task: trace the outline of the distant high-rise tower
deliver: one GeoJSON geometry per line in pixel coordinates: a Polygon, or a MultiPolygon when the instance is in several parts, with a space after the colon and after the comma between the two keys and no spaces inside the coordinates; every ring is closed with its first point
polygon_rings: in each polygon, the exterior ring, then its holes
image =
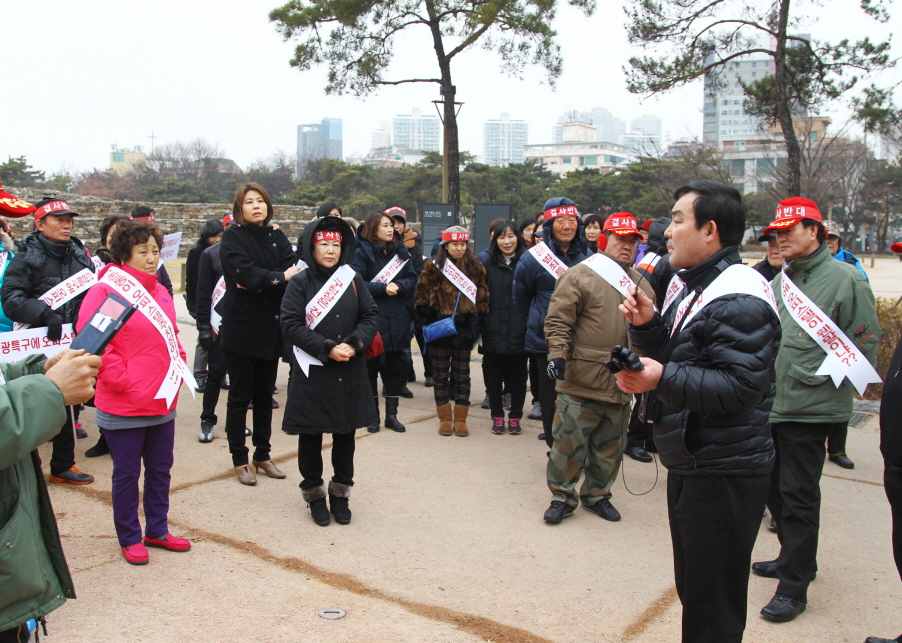
{"type": "Polygon", "coordinates": [[[321,123],[301,125],[297,127],[297,146],[298,168],[299,174],[303,174],[308,162],[325,158],[341,160],[343,156],[342,149],[342,119],[330,118],[324,118],[321,123]]]}
{"type": "Polygon", "coordinates": [[[391,147],[392,143],[391,134],[391,129],[388,123],[381,123],[378,129],[372,133],[371,140],[371,149],[379,149],[391,147]]]}
{"type": "Polygon", "coordinates": [[[485,121],[483,128],[483,140],[484,162],[491,166],[504,166],[513,163],[524,163],[524,147],[528,142],[528,123],[521,120],[511,120],[507,113],[502,113],[500,119],[485,121]]]}
{"type": "Polygon", "coordinates": [[[440,138],[441,124],[438,116],[423,116],[419,108],[412,108],[410,115],[399,115],[393,118],[392,133],[392,142],[394,146],[419,151],[440,151],[440,138]]]}

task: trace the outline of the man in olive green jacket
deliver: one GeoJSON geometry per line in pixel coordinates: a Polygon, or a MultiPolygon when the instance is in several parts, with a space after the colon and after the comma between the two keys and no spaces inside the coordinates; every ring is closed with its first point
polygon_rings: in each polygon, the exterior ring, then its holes
{"type": "Polygon", "coordinates": [[[65,420],[66,406],[85,402],[93,396],[100,358],[67,349],[48,360],[41,356],[32,356],[20,362],[0,365],[5,384],[0,385],[0,580],[0,643],[27,641],[26,621],[44,616],[75,596],[36,448],[54,437],[65,420]]]}
{"type": "Polygon", "coordinates": [[[767,504],[776,521],[782,551],[776,560],[753,563],[752,569],[757,575],[780,579],[775,596],[760,614],[775,622],[790,621],[806,609],[808,584],[816,577],[820,503],[819,482],[826,455],[825,440],[838,425],[849,422],[853,408],[853,384],[844,376],[838,388],[831,376],[820,370],[828,356],[820,338],[830,338],[831,349],[856,351],[859,362],[875,363],[877,344],[881,333],[876,314],[874,296],[865,278],[851,265],[833,260],[825,241],[826,231],[816,203],[797,197],[780,201],[776,219],[763,233],[775,232],[786,269],[772,281],[783,330],[776,366],[776,396],[770,417],[777,458],[767,504]]]}
{"type": "MultiPolygon", "coordinates": [[[[619,390],[614,375],[604,367],[615,345],[627,346],[629,342],[628,323],[618,308],[625,298],[608,279],[626,281],[619,286],[624,289],[639,281],[639,273],[630,267],[640,239],[635,217],[627,213],[615,213],[606,220],[604,230],[608,243],[604,253],[587,259],[566,271],[558,281],[550,302],[544,326],[545,340],[548,347],[548,375],[557,379],[557,397],[553,425],[553,442],[546,469],[548,485],[552,495],[551,504],[543,518],[554,525],[570,515],[578,504],[608,521],[618,521],[622,517],[611,503],[611,490],[620,468],[630,413],[630,396],[619,390]],[[575,491],[582,473],[585,477],[580,492],[575,491]]],[[[643,281],[642,288],[651,299],[655,296],[648,281],[643,281]]]]}

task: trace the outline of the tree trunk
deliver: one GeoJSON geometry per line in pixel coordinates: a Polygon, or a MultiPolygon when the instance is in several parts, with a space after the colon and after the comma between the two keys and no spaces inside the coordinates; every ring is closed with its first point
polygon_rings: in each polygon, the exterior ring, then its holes
{"type": "Polygon", "coordinates": [[[802,158],[800,146],[794,129],[792,117],[792,107],[786,93],[787,84],[786,55],[788,16],[789,16],[790,0],[781,0],[779,10],[778,34],[775,55],[775,110],[777,119],[781,126],[788,156],[788,168],[786,184],[786,193],[783,197],[801,196],[801,164],[802,158]]]}
{"type": "Polygon", "coordinates": [[[450,69],[450,59],[446,56],[442,39],[441,28],[435,9],[434,0],[426,0],[425,4],[429,18],[429,22],[441,75],[441,88],[443,103],[443,110],[444,130],[447,137],[447,157],[445,161],[448,165],[448,202],[459,206],[460,200],[459,149],[458,129],[456,118],[456,108],[455,103],[456,89],[452,83],[450,69]]]}

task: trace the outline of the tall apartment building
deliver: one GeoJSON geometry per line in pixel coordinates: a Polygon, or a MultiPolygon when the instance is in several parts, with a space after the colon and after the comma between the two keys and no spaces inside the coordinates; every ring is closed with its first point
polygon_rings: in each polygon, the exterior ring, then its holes
{"type": "Polygon", "coordinates": [[[626,122],[621,119],[614,117],[610,111],[601,107],[593,107],[592,112],[592,122],[596,129],[596,140],[602,142],[619,142],[621,136],[626,135],[626,122]]]}
{"type": "Polygon", "coordinates": [[[298,173],[302,175],[308,162],[325,158],[341,160],[343,156],[342,143],[342,119],[330,118],[325,118],[319,123],[301,125],[297,126],[297,147],[298,173]]]}
{"type": "Polygon", "coordinates": [[[436,116],[422,115],[420,108],[412,108],[410,115],[399,115],[394,117],[392,125],[392,142],[394,146],[419,151],[441,151],[441,120],[436,116]]]}
{"type": "Polygon", "coordinates": [[[504,166],[514,163],[524,163],[524,147],[528,141],[528,123],[521,120],[511,120],[508,113],[502,113],[500,119],[485,121],[483,128],[483,161],[490,166],[504,166]]]}
{"type": "Polygon", "coordinates": [[[392,147],[391,129],[389,123],[380,123],[380,127],[371,134],[371,150],[392,147]]]}

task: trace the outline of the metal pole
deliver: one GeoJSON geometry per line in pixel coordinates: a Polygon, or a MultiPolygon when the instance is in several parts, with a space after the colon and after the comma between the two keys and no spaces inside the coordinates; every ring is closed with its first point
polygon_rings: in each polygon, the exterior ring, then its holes
{"type": "Polygon", "coordinates": [[[442,203],[447,204],[449,200],[449,158],[448,125],[443,118],[443,151],[442,174],[442,203]]]}

